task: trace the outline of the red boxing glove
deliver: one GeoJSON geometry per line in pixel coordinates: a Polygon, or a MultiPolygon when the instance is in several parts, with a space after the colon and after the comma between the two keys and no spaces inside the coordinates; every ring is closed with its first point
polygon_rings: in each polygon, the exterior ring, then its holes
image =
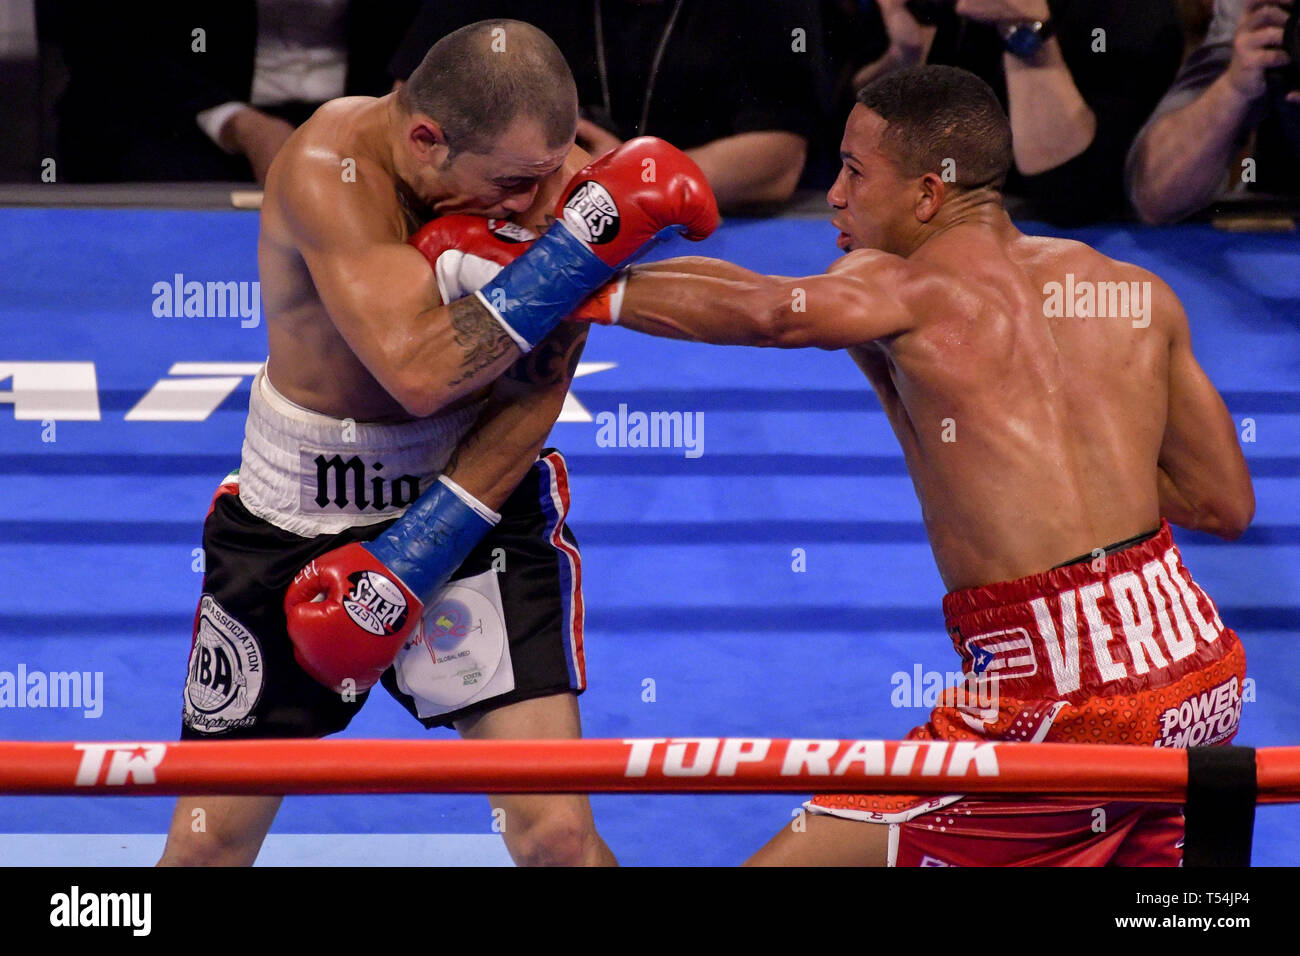
{"type": "Polygon", "coordinates": [[[288,631],[294,644],[294,656],[302,668],[318,682],[340,693],[346,690],[365,691],[374,685],[394,660],[405,642],[419,628],[424,606],[380,560],[356,542],[321,555],[301,570],[288,587],[284,601],[288,631]]]}
{"type": "Polygon", "coordinates": [[[443,303],[448,303],[474,292],[496,276],[500,270],[526,251],[537,237],[532,231],[511,221],[464,215],[450,215],[431,220],[407,241],[423,254],[433,268],[443,303]]]}
{"type": "Polygon", "coordinates": [[[676,226],[689,239],[697,241],[708,237],[719,224],[718,206],[707,180],[695,162],[671,144],[654,137],[638,137],[623,144],[577,172],[571,180],[556,210],[557,218],[563,218],[571,233],[587,245],[593,254],[615,270],[636,255],[659,231],[676,226]]]}
{"type": "MultiPolygon", "coordinates": [[[[454,214],[430,221],[407,241],[423,254],[433,268],[443,303],[454,301],[481,288],[503,268],[528,249],[537,237],[528,229],[510,221],[454,214]]],[[[592,294],[568,320],[613,325],[617,320],[626,278],[618,276],[592,294]]]]}

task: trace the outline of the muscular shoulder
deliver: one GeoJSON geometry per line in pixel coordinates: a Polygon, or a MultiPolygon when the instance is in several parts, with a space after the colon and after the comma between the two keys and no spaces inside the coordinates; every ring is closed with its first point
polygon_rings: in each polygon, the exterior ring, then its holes
{"type": "Polygon", "coordinates": [[[958,306],[953,293],[959,286],[956,274],[925,259],[902,257],[874,249],[859,249],[846,254],[828,267],[827,274],[859,280],[879,294],[889,295],[909,316],[908,327],[915,329],[938,317],[950,315],[958,306]]]}
{"type": "Polygon", "coordinates": [[[857,249],[842,256],[830,265],[827,270],[828,274],[841,274],[856,277],[866,277],[876,274],[883,274],[893,269],[907,264],[907,260],[895,255],[874,249],[857,249]]]}
{"type": "Polygon", "coordinates": [[[1180,299],[1168,283],[1155,273],[1136,264],[1108,257],[1094,250],[1090,250],[1095,257],[1090,276],[1096,285],[1098,305],[1104,300],[1110,308],[1112,296],[1117,295],[1122,306],[1126,292],[1130,314],[1121,317],[1131,318],[1134,327],[1154,330],[1172,337],[1186,335],[1186,318],[1180,299]]]}
{"type": "Polygon", "coordinates": [[[1085,315],[1087,310],[1101,317],[1132,318],[1134,327],[1145,329],[1150,328],[1174,333],[1180,325],[1185,329],[1185,317],[1177,295],[1160,276],[1136,264],[1112,258],[1081,242],[1046,237],[1024,237],[1014,253],[1046,302],[1059,300],[1064,313],[1085,315]]]}
{"type": "Polygon", "coordinates": [[[272,166],[267,180],[264,201],[264,228],[279,226],[283,237],[305,242],[344,232],[339,227],[346,222],[348,236],[390,239],[395,224],[400,232],[401,213],[393,190],[393,176],[382,164],[375,144],[366,140],[358,122],[363,110],[377,101],[370,97],[349,97],[327,102],[285,143],[272,166]],[[274,220],[268,225],[266,211],[274,220]]]}

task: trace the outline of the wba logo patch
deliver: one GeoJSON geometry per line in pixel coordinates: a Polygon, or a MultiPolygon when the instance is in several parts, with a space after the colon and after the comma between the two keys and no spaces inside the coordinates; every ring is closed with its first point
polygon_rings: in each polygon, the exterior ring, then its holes
{"type": "Polygon", "coordinates": [[[263,682],[262,655],[258,640],[248,629],[227,613],[211,595],[204,594],[201,601],[184,695],[184,721],[192,729],[202,733],[218,733],[230,729],[252,726],[254,718],[250,715],[260,697],[263,682]]]}

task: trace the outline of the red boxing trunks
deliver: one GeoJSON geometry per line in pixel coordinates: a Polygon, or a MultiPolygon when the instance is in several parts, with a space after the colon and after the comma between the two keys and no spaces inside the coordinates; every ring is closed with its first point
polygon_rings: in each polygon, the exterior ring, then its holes
{"type": "MultiPolygon", "coordinates": [[[[908,740],[980,740],[1120,744],[1181,748],[1230,742],[1239,725],[1246,656],[1237,635],[1222,624],[1216,606],[1186,571],[1166,521],[1157,533],[1138,544],[1017,580],[952,592],[944,597],[943,612],[967,682],[932,711],[929,722],[909,732],[908,740]]],[[[1032,803],[965,799],[960,795],[935,796],[834,794],[816,796],[806,804],[810,812],[890,825],[890,865],[1031,865],[1178,864],[1181,860],[1181,808],[1164,805],[1051,800],[1032,803]]]]}

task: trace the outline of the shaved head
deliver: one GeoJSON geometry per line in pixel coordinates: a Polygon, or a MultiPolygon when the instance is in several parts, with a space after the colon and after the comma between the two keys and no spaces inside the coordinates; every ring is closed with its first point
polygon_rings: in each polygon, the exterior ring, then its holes
{"type": "Polygon", "coordinates": [[[522,21],[500,19],[480,21],[450,33],[435,44],[402,87],[399,99],[406,112],[426,114],[441,126],[451,157],[464,151],[483,154],[490,152],[498,139],[521,114],[536,122],[550,148],[559,148],[574,138],[578,112],[576,85],[562,53],[544,32],[522,21]]]}

